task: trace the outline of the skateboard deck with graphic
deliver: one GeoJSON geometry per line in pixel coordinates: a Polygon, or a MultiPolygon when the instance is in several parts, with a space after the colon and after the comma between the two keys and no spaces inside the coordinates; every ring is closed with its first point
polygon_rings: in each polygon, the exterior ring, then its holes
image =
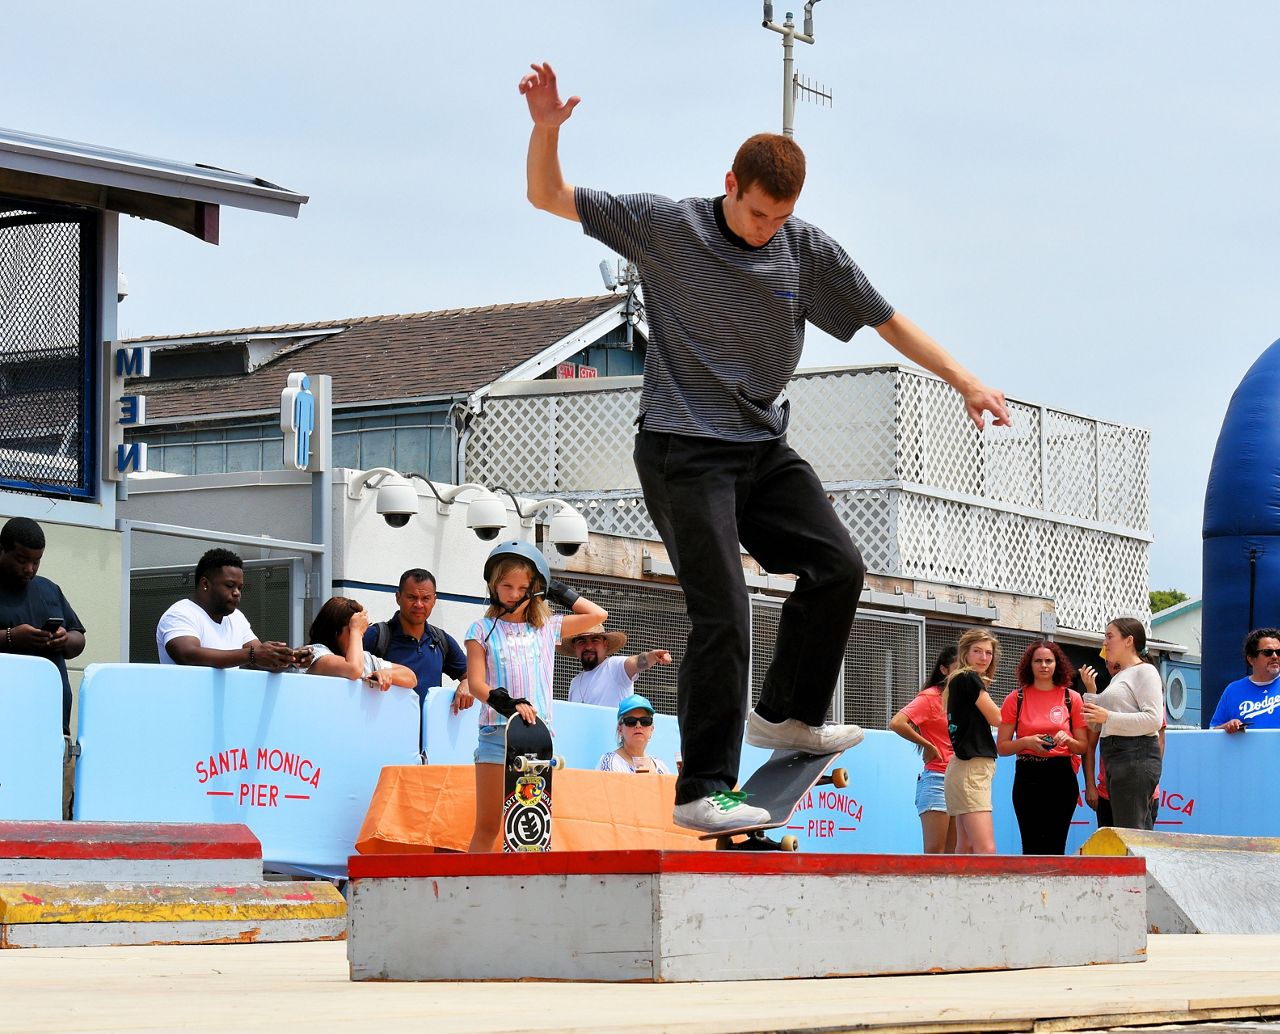
{"type": "Polygon", "coordinates": [[[774,841],[765,831],[785,826],[801,801],[817,785],[833,785],[841,789],[848,785],[848,774],[844,768],[836,768],[827,774],[826,768],[843,753],[812,754],[793,750],[776,750],[764,764],[748,778],[741,790],[747,793],[747,804],[768,811],[770,822],[705,834],[698,839],[716,840],[718,849],[795,851],[799,844],[794,836],[786,836],[774,841]],[[746,834],[746,840],[735,842],[732,837],[746,834]]]}
{"type": "Polygon", "coordinates": [[[506,751],[504,776],[503,825],[503,851],[508,853],[543,852],[550,849],[552,808],[552,771],[563,766],[563,760],[553,754],[551,733],[540,717],[530,726],[516,713],[506,723],[506,751]]]}

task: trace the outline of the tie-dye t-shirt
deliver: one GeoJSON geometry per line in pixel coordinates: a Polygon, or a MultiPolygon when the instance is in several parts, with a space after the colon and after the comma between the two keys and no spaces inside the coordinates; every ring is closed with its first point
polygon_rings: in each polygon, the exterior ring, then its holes
{"type": "MultiPolygon", "coordinates": [[[[560,640],[563,615],[552,615],[540,629],[526,622],[512,622],[487,617],[472,623],[465,636],[466,641],[476,641],[484,646],[486,655],[486,680],[491,688],[503,687],[513,700],[525,699],[531,702],[544,722],[551,728],[554,651],[560,640]]],[[[481,705],[478,718],[480,726],[503,724],[508,720],[486,705],[481,705]]]]}

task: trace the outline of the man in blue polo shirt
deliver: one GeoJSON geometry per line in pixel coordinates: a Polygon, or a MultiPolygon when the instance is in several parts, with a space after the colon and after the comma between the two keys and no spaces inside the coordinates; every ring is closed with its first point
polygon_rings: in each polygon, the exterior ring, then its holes
{"type": "Polygon", "coordinates": [[[471,707],[474,701],[467,687],[467,657],[458,642],[442,629],[427,623],[438,598],[435,576],[424,568],[406,570],[401,576],[395,598],[399,610],[386,621],[373,624],[366,630],[363,641],[365,649],[374,655],[405,666],[414,671],[418,679],[416,691],[424,703],[427,690],[442,685],[442,675],[459,680],[452,707],[454,712],[471,707]]]}
{"type": "Polygon", "coordinates": [[[1230,734],[1242,732],[1249,728],[1280,728],[1280,628],[1261,628],[1250,632],[1244,643],[1244,657],[1251,669],[1251,674],[1229,684],[1223,691],[1211,721],[1211,727],[1223,730],[1230,734]]]}

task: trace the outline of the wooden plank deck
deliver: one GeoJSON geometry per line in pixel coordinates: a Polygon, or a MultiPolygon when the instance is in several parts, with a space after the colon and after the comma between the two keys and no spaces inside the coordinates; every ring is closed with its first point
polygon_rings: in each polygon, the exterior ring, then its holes
{"type": "Polygon", "coordinates": [[[315,943],[16,950],[0,955],[1,1031],[282,1031],[455,1031],[477,1034],[490,1031],[647,1031],[704,1032],[859,1029],[886,1032],[1079,1030],[1126,1023],[1280,1015],[1280,936],[1260,935],[1151,936],[1148,961],[1142,964],[918,976],[663,985],[551,983],[350,983],[343,943],[315,943]]]}

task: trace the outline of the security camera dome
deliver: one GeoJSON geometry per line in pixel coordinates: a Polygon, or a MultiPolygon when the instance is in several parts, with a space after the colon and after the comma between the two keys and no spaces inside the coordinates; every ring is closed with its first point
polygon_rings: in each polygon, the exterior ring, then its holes
{"type": "Polygon", "coordinates": [[[466,526],[474,531],[478,538],[484,541],[494,541],[506,529],[507,519],[507,508],[501,499],[489,493],[476,495],[468,505],[466,526]]]}
{"type": "Polygon", "coordinates": [[[376,511],[383,516],[389,526],[397,528],[404,527],[412,516],[418,512],[418,500],[416,492],[410,484],[402,478],[388,477],[379,487],[377,491],[376,511]]]}
{"type": "Polygon", "coordinates": [[[588,529],[584,518],[573,507],[565,506],[552,518],[549,528],[549,537],[552,544],[562,555],[570,556],[576,553],[580,547],[588,541],[588,529]]]}

